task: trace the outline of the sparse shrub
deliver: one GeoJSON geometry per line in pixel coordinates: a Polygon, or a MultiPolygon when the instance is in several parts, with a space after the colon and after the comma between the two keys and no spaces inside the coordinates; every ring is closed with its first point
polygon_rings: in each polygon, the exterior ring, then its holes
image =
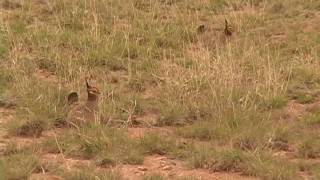
{"type": "Polygon", "coordinates": [[[243,153],[243,152],[235,150],[230,150],[232,151],[228,151],[219,153],[219,154],[220,155],[215,157],[215,161],[212,165],[211,163],[210,169],[214,170],[215,171],[219,171],[238,172],[242,172],[246,170],[245,164],[247,160],[245,159],[247,158],[243,153]]]}

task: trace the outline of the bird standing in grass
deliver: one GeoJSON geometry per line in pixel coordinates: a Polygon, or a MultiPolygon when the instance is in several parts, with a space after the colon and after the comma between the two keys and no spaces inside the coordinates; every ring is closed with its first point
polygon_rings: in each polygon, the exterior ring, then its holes
{"type": "Polygon", "coordinates": [[[224,34],[227,36],[232,36],[232,28],[229,24],[226,18],[225,21],[225,25],[224,34]]]}
{"type": "Polygon", "coordinates": [[[67,122],[72,125],[77,127],[87,123],[95,120],[98,114],[99,109],[98,107],[98,103],[100,92],[98,88],[90,85],[87,78],[86,77],[87,97],[87,101],[80,103],[78,101],[78,94],[75,92],[70,93],[68,96],[68,103],[70,107],[70,110],[67,116],[67,122]]]}
{"type": "Polygon", "coordinates": [[[206,32],[205,31],[205,25],[201,24],[203,25],[198,26],[197,31],[199,34],[206,32]]]}

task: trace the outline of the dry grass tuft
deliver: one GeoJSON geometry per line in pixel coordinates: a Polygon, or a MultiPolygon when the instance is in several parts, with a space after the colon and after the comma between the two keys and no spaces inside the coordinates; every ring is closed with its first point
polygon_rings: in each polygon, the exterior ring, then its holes
{"type": "MultiPolygon", "coordinates": [[[[0,4],[0,107],[7,108],[11,101],[15,112],[14,119],[5,126],[8,136],[14,135],[41,137],[44,132],[63,127],[60,134],[42,144],[44,152],[61,153],[67,156],[87,158],[95,161],[98,166],[107,168],[117,166],[122,163],[135,165],[143,163],[144,156],[150,154],[164,154],[188,161],[195,168],[206,168],[218,171],[234,171],[266,179],[292,179],[300,172],[292,162],[279,160],[271,155],[284,151],[294,154],[294,158],[319,158],[318,128],[319,120],[317,110],[320,82],[319,64],[320,40],[319,17],[320,3],[316,1],[280,0],[271,1],[255,0],[204,0],[200,1],[184,0],[117,0],[104,0],[86,1],[80,0],[14,1],[2,0],[0,4]],[[79,129],[66,128],[66,115],[69,110],[66,105],[68,92],[85,92],[84,78],[89,76],[93,78],[101,89],[100,114],[97,120],[79,129]],[[161,127],[171,126],[178,131],[168,139],[155,134],[147,134],[141,139],[132,139],[119,129],[136,126],[161,127]],[[291,109],[290,103],[298,104],[301,108],[297,114],[292,115],[296,109],[291,109]],[[204,143],[215,149],[200,148],[204,143]],[[282,115],[287,110],[290,114],[282,115]],[[228,22],[226,30],[225,18],[228,22]],[[308,109],[312,104],[313,110],[308,109]]],[[[37,162],[31,152],[27,161],[16,159],[16,163],[27,164],[26,169],[20,167],[18,173],[14,172],[7,173],[9,178],[22,174],[24,178],[28,178],[37,162]]],[[[95,177],[116,179],[117,175],[93,172],[75,172],[68,176],[77,179],[91,179],[95,177]]],[[[318,169],[309,169],[310,176],[319,177],[318,169]]],[[[7,163],[15,155],[7,155],[2,158],[2,162],[7,163]]],[[[145,179],[162,179],[161,175],[151,175],[145,179]]],[[[80,96],[80,101],[87,98],[80,96]]]]}

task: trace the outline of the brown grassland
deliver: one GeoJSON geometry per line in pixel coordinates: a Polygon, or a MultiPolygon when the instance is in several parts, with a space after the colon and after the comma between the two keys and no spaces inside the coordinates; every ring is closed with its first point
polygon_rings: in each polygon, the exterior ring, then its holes
{"type": "Polygon", "coordinates": [[[320,0],[78,0],[0,0],[0,180],[36,179],[107,180],[135,179],[150,180],[177,179],[185,180],[208,179],[258,179],[275,180],[320,179],[320,0]],[[85,77],[90,77],[100,90],[99,115],[88,124],[75,128],[64,126],[69,109],[66,99],[68,93],[75,91],[80,93],[80,100],[85,102],[85,77]],[[225,19],[229,22],[232,35],[225,31],[225,19]]]}

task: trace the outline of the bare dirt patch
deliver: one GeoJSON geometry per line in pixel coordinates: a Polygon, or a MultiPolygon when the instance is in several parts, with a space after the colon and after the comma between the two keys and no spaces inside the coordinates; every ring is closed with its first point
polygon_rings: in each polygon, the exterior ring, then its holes
{"type": "Polygon", "coordinates": [[[81,159],[76,159],[68,157],[66,157],[62,154],[55,154],[50,153],[42,155],[42,160],[44,164],[55,164],[60,166],[67,170],[70,170],[75,168],[86,167],[92,166],[93,162],[89,160],[81,159]]]}
{"type": "Polygon", "coordinates": [[[171,127],[157,127],[153,128],[143,127],[136,127],[132,128],[128,128],[128,133],[131,138],[141,138],[146,134],[153,133],[160,134],[166,136],[172,135],[174,131],[175,130],[171,127]]]}
{"type": "Polygon", "coordinates": [[[58,81],[57,77],[52,73],[45,70],[40,69],[38,70],[34,73],[35,77],[36,77],[40,80],[53,83],[57,83],[58,81]]]}
{"type": "Polygon", "coordinates": [[[294,100],[289,101],[286,107],[285,107],[282,115],[281,118],[286,120],[293,121],[298,119],[309,113],[315,112],[316,111],[320,109],[320,99],[319,97],[312,103],[306,104],[302,104],[294,100]]]}
{"type": "Polygon", "coordinates": [[[171,158],[164,156],[154,155],[156,156],[151,156],[145,157],[144,165],[139,166],[133,165],[124,165],[120,167],[121,172],[123,173],[124,177],[132,180],[136,180],[141,179],[141,177],[145,175],[156,174],[160,174],[170,179],[173,179],[185,177],[195,177],[199,179],[209,180],[218,179],[257,179],[255,178],[242,176],[238,174],[234,173],[220,173],[214,172],[214,173],[204,169],[190,169],[181,161],[171,158]]]}

